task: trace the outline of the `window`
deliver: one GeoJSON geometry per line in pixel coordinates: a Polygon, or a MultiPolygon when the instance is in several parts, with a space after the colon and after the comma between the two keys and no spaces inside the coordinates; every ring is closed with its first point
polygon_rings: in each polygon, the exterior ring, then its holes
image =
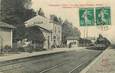
{"type": "Polygon", "coordinates": [[[53,36],[53,39],[56,39],[56,36],[53,36]]]}

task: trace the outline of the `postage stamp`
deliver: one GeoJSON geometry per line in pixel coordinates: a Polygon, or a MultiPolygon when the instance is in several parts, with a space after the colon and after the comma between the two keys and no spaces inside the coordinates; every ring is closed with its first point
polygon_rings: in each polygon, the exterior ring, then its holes
{"type": "Polygon", "coordinates": [[[79,11],[80,22],[80,26],[93,26],[94,24],[94,8],[80,8],[79,11]]]}
{"type": "Polygon", "coordinates": [[[111,25],[111,12],[110,7],[97,7],[96,10],[96,25],[111,25]]]}

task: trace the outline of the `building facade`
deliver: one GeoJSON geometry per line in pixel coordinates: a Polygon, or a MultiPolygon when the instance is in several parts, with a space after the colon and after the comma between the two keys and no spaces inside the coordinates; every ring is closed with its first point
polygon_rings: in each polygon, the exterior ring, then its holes
{"type": "Polygon", "coordinates": [[[55,48],[61,45],[61,39],[62,41],[61,37],[62,39],[62,34],[61,25],[51,22],[51,20],[45,17],[38,15],[25,22],[25,26],[28,28],[29,27],[33,27],[34,26],[39,27],[43,34],[45,38],[45,40],[43,44],[44,44],[44,47],[42,48],[53,48],[54,47],[55,48]]]}
{"type": "Polygon", "coordinates": [[[16,27],[13,27],[13,26],[3,22],[0,22],[0,48],[11,47],[12,49],[12,41],[13,33],[13,29],[16,27]]]}
{"type": "Polygon", "coordinates": [[[43,48],[47,49],[51,48],[51,32],[45,29],[41,28],[40,29],[42,32],[44,36],[45,40],[43,44],[44,45],[43,48]]]}
{"type": "Polygon", "coordinates": [[[60,47],[62,43],[62,28],[60,24],[51,22],[50,24],[53,26],[52,29],[52,35],[51,36],[52,40],[51,38],[52,47],[56,48],[54,47],[60,47]]]}

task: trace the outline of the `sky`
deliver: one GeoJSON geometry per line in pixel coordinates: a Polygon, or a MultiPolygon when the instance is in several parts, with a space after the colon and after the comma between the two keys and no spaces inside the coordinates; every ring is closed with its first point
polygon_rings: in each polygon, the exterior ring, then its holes
{"type": "Polygon", "coordinates": [[[115,43],[115,33],[114,35],[115,29],[115,24],[114,26],[115,22],[114,20],[115,18],[115,4],[114,6],[115,0],[32,0],[32,8],[36,10],[36,11],[40,9],[38,8],[42,8],[45,13],[46,17],[50,17],[48,16],[52,14],[58,15],[57,16],[62,18],[63,20],[67,20],[66,19],[73,23],[73,26],[78,27],[81,32],[82,38],[84,35],[84,29],[86,32],[87,28],[88,28],[88,36],[91,37],[97,37],[99,33],[100,34],[101,33],[102,35],[107,37],[112,43],[115,43]],[[79,8],[96,7],[104,7],[102,6],[107,6],[111,7],[111,24],[112,25],[108,26],[108,30],[104,31],[103,32],[100,28],[102,27],[93,26],[93,27],[80,27],[79,22],[79,8]]]}

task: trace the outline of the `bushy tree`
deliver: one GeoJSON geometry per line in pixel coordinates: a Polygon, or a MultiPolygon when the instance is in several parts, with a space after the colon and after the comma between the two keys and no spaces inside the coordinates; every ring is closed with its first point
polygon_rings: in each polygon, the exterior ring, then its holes
{"type": "Polygon", "coordinates": [[[65,20],[62,26],[63,29],[62,30],[64,36],[69,36],[73,35],[73,33],[72,24],[67,20],[65,20]]]}
{"type": "Polygon", "coordinates": [[[77,27],[73,27],[73,34],[74,32],[73,36],[81,38],[80,37],[81,34],[80,31],[77,27]]]}
{"type": "Polygon", "coordinates": [[[79,30],[78,29],[78,28],[73,26],[72,23],[71,23],[67,20],[65,20],[62,25],[62,40],[65,45],[67,40],[66,38],[69,37],[80,37],[80,35],[81,35],[79,30]]]}
{"type": "Polygon", "coordinates": [[[29,19],[36,15],[36,14],[33,9],[30,9],[31,1],[32,0],[1,0],[1,20],[7,23],[15,26],[17,28],[15,29],[14,30],[14,40],[16,40],[23,39],[25,36],[25,31],[24,33],[25,29],[24,22],[29,19]]]}
{"type": "Polygon", "coordinates": [[[61,18],[55,15],[50,15],[50,21],[51,19],[54,23],[62,25],[63,21],[61,18]]]}
{"type": "Polygon", "coordinates": [[[58,22],[58,19],[56,15],[50,15],[50,20],[57,22],[58,22]]]}

